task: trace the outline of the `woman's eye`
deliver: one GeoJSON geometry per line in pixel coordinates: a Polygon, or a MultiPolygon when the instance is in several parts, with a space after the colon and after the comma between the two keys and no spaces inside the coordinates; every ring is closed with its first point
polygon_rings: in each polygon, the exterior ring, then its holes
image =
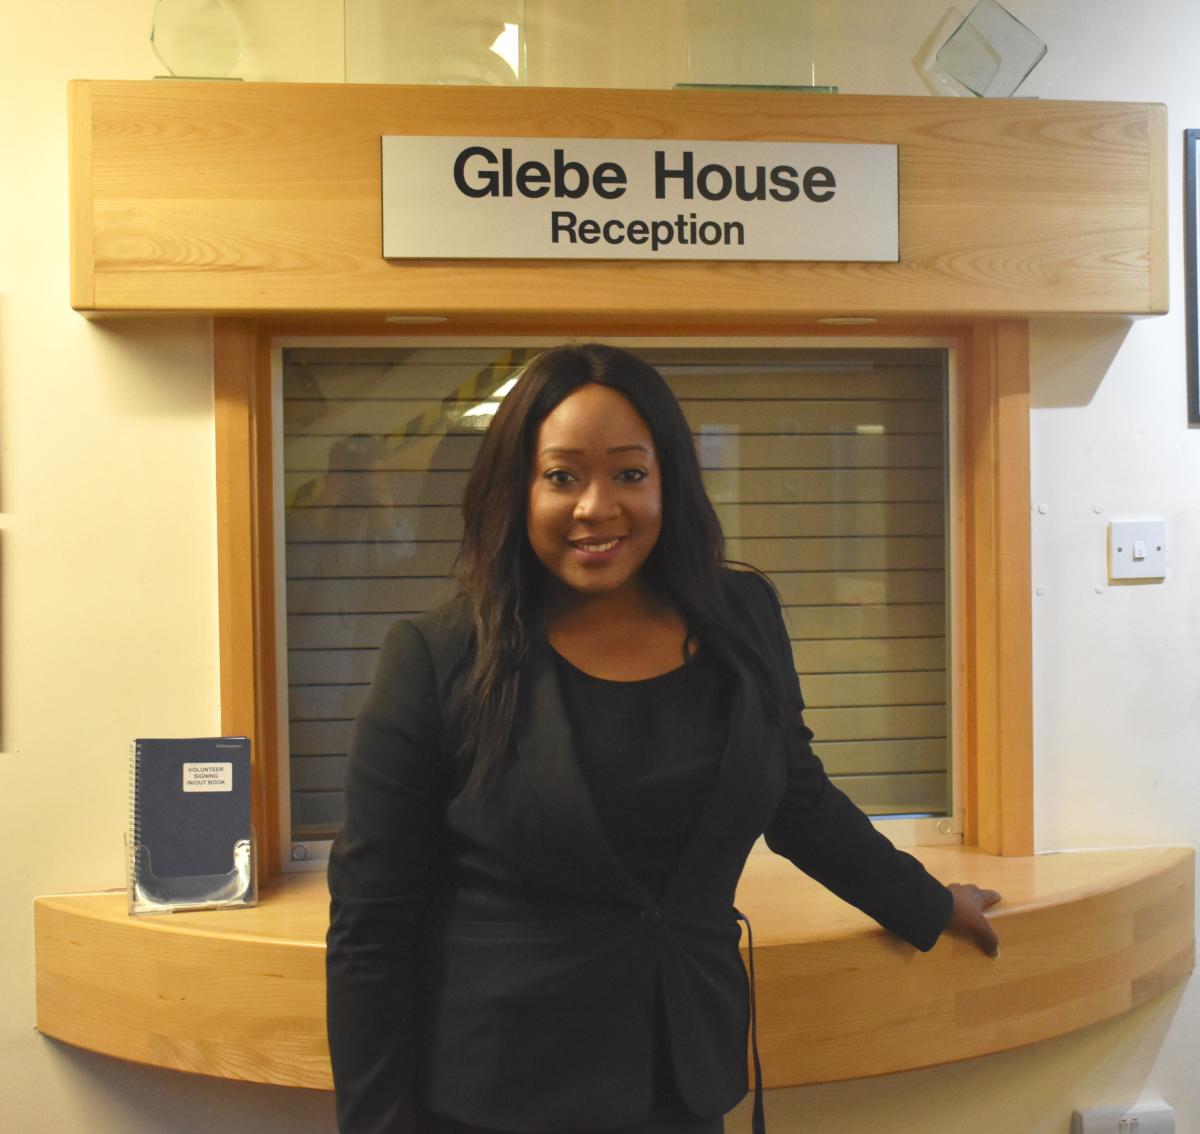
{"type": "Polygon", "coordinates": [[[557,487],[564,487],[570,484],[573,479],[572,474],[566,470],[560,469],[552,469],[547,471],[543,474],[544,478],[557,487]]]}
{"type": "Polygon", "coordinates": [[[646,470],[638,468],[631,468],[622,471],[617,478],[626,483],[636,483],[645,479],[647,475],[646,470]]]}

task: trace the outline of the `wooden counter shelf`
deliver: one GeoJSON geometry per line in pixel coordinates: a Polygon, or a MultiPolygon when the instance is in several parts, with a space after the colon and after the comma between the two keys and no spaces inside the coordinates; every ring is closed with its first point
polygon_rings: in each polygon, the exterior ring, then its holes
{"type": "MultiPolygon", "coordinates": [[[[1148,848],[999,858],[960,848],[920,848],[916,853],[938,877],[1000,889],[1005,901],[992,912],[1002,943],[1000,959],[990,960],[962,941],[945,938],[927,955],[917,954],[770,853],[751,855],[737,901],[753,922],[765,1085],[775,1087],[855,1078],[944,1063],[1028,1044],[1118,1015],[1182,982],[1192,969],[1194,946],[1194,856],[1191,848],[1148,848]]],[[[256,909],[132,918],[126,915],[125,895],[114,892],[37,898],[35,905],[38,1026],[42,1033],[83,1048],[147,1064],[222,1077],[318,1089],[331,1088],[324,1024],[324,935],[327,923],[325,876],[309,873],[278,879],[256,909]]]]}

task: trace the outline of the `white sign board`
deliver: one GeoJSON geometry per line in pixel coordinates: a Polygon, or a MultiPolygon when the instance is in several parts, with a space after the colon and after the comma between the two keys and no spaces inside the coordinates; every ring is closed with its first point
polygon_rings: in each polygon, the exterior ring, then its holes
{"type": "Polygon", "coordinates": [[[393,258],[599,259],[895,262],[899,259],[897,150],[896,145],[612,139],[383,136],[382,145],[383,256],[393,258]]]}

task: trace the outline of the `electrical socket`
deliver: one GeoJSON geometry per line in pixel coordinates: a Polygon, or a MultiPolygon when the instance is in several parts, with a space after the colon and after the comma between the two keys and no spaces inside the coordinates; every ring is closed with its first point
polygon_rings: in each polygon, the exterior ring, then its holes
{"type": "Polygon", "coordinates": [[[1172,1107],[1164,1103],[1144,1103],[1126,1107],[1122,1106],[1094,1108],[1073,1113],[1070,1134],[1175,1134],[1175,1113],[1172,1107]]]}

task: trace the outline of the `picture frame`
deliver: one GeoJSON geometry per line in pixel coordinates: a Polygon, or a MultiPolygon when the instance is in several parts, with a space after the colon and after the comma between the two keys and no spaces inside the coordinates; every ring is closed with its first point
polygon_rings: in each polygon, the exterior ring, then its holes
{"type": "Polygon", "coordinates": [[[1200,185],[1197,175],[1198,157],[1200,150],[1200,129],[1188,129],[1184,131],[1185,151],[1184,160],[1185,182],[1185,259],[1188,421],[1190,426],[1200,426],[1200,321],[1197,316],[1200,303],[1197,280],[1200,251],[1198,244],[1198,196],[1200,185]]]}

